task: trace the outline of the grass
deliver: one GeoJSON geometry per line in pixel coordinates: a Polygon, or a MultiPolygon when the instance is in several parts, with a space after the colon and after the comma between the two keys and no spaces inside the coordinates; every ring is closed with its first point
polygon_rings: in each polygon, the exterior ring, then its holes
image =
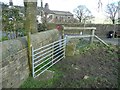
{"type": "Polygon", "coordinates": [[[54,78],[47,80],[42,80],[34,79],[32,76],[28,77],[28,79],[19,87],[22,88],[52,88],[53,84],[53,83],[58,82],[63,75],[62,76],[62,72],[56,71],[58,70],[54,68],[50,68],[51,71],[55,71],[55,75],[54,78]]]}
{"type": "Polygon", "coordinates": [[[35,73],[35,75],[37,75],[42,72],[46,67],[50,66],[52,64],[52,62],[51,63],[49,63],[52,59],[50,57],[52,56],[49,56],[47,57],[41,61],[41,64],[35,68],[35,69],[36,72],[38,69],[42,68],[42,69],[35,73]],[[44,63],[43,61],[45,61],[44,63]],[[45,67],[43,67],[44,65],[45,67]],[[45,61],[46,60],[46,61],[45,61]],[[43,63],[42,62],[43,62],[43,63]],[[49,63],[49,64],[48,63],[49,63]],[[47,64],[47,65],[46,64],[47,64]],[[46,66],[45,65],[46,65],[46,66]],[[43,68],[42,67],[43,67],[43,68]]]}
{"type": "MultiPolygon", "coordinates": [[[[57,64],[49,69],[49,70],[54,71],[54,77],[50,79],[46,80],[41,80],[35,79],[30,76],[20,87],[21,88],[52,88],[56,87],[73,88],[80,88],[78,87],[84,88],[86,87],[87,89],[90,85],[91,88],[96,87],[96,88],[103,87],[110,87],[108,86],[109,82],[109,79],[107,79],[103,76],[98,76],[88,75],[87,79],[86,77],[85,79],[84,77],[80,79],[75,80],[77,81],[71,80],[71,82],[70,82],[66,80],[64,80],[64,75],[68,73],[72,75],[72,74],[71,70],[75,70],[71,68],[71,66],[67,67],[69,68],[63,68],[65,67],[72,61],[68,60],[69,61],[71,61],[66,63],[68,64],[61,64],[57,65],[57,64]],[[64,70],[63,72],[61,68],[65,69],[64,70]],[[70,71],[68,70],[71,69],[70,71]]],[[[93,43],[95,44],[87,45],[85,46],[81,48],[82,47],[77,47],[79,50],[79,54],[81,55],[86,53],[90,53],[88,52],[92,50],[97,50],[101,48],[102,50],[106,50],[103,52],[106,52],[108,56],[105,56],[109,59],[105,60],[102,60],[102,57],[98,57],[98,58],[100,62],[101,63],[107,61],[108,63],[112,63],[110,61],[111,58],[116,58],[117,56],[117,54],[113,53],[115,51],[119,48],[115,46],[106,47],[102,44],[98,43],[93,43]]],[[[95,67],[91,67],[91,68],[86,67],[85,69],[84,67],[85,72],[89,70],[93,70],[97,69],[95,67]]],[[[113,64],[118,66],[118,70],[120,67],[120,63],[113,63],[113,64]]],[[[118,82],[120,85],[120,80],[119,80],[120,78],[118,78],[118,82]]],[[[66,76],[70,79],[72,79],[68,77],[70,76],[66,76]]],[[[87,76],[87,75],[83,75],[86,76],[87,76]]]]}
{"type": "Polygon", "coordinates": [[[2,37],[1,39],[0,37],[0,42],[7,40],[8,40],[8,37],[2,37]]]}

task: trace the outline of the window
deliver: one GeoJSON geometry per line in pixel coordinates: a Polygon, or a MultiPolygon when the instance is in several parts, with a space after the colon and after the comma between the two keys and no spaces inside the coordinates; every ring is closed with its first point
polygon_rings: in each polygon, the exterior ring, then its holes
{"type": "Polygon", "coordinates": [[[56,18],[57,19],[58,19],[57,15],[56,18]]]}
{"type": "Polygon", "coordinates": [[[70,17],[67,18],[70,19],[70,17]]]}

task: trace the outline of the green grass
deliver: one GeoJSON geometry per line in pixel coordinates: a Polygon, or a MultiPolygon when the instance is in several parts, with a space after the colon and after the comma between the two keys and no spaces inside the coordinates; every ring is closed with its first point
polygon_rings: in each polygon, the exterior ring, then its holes
{"type": "Polygon", "coordinates": [[[60,79],[63,75],[62,72],[59,71],[55,68],[50,68],[49,70],[56,72],[55,73],[54,77],[52,79],[46,80],[41,80],[35,79],[32,77],[31,76],[29,77],[28,78],[19,88],[53,88],[53,85],[60,80],[60,79]]]}
{"type": "Polygon", "coordinates": [[[50,66],[52,64],[52,62],[51,63],[49,63],[52,59],[50,58],[50,56],[45,58],[45,59],[43,59],[41,62],[42,64],[41,64],[35,68],[35,70],[36,71],[45,65],[45,64],[46,66],[37,72],[36,73],[35,75],[37,75],[42,72],[46,67],[50,66]],[[45,61],[44,63],[42,63],[43,61],[45,61]],[[45,61],[46,59],[47,61],[45,61]],[[48,65],[46,65],[47,63],[48,65]],[[50,58],[50,59],[49,58],[50,58]],[[48,63],[49,63],[49,64],[48,63]]]}
{"type": "Polygon", "coordinates": [[[52,80],[44,81],[40,81],[36,79],[32,78],[34,77],[30,77],[19,87],[22,88],[41,88],[50,87],[52,84],[52,80]]]}
{"type": "Polygon", "coordinates": [[[0,42],[7,40],[8,40],[8,37],[2,37],[1,39],[0,37],[0,42]]]}

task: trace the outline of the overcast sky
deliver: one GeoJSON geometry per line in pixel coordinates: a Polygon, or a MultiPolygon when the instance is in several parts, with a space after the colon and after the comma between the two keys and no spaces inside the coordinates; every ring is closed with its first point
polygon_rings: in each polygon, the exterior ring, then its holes
{"type": "MultiPolygon", "coordinates": [[[[69,11],[73,13],[73,10],[79,5],[86,5],[92,13],[93,15],[97,17],[98,16],[100,15],[100,12],[98,12],[98,1],[100,0],[43,0],[43,4],[44,6],[46,2],[47,3],[49,4],[49,8],[52,10],[68,11],[69,11]]],[[[101,14],[104,14],[105,7],[108,3],[120,1],[118,0],[101,0],[103,4],[103,13],[101,14]]],[[[23,0],[12,0],[14,5],[22,5],[23,7],[23,0]]],[[[8,4],[9,2],[9,0],[0,0],[0,2],[3,2],[8,4]]],[[[41,0],[37,0],[38,2],[38,6],[40,6],[40,4],[41,0]]],[[[102,18],[102,15],[101,16],[102,18]]]]}

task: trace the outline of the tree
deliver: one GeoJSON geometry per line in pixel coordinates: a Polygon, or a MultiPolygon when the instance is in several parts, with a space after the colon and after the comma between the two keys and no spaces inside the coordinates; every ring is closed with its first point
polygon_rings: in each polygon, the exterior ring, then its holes
{"type": "Polygon", "coordinates": [[[2,4],[2,25],[3,31],[5,31],[16,32],[16,36],[17,38],[18,31],[16,31],[20,28],[23,28],[20,26],[23,21],[23,18],[20,14],[20,13],[19,9],[18,9],[14,7],[7,7],[9,6],[3,3],[2,4]]]}
{"type": "Polygon", "coordinates": [[[37,0],[32,1],[30,0],[24,0],[25,12],[25,30],[29,31],[27,32],[36,33],[37,31],[37,16],[36,18],[37,14],[37,0]],[[31,2],[30,3],[30,1],[31,1],[31,2]]]}
{"type": "Polygon", "coordinates": [[[89,20],[93,18],[93,15],[92,15],[90,10],[84,5],[80,5],[75,9],[74,10],[75,14],[79,20],[79,22],[87,22],[85,21],[89,20]]]}
{"type": "Polygon", "coordinates": [[[98,13],[101,9],[102,11],[102,5],[103,5],[101,0],[99,0],[98,3],[98,13]]]}
{"type": "Polygon", "coordinates": [[[118,5],[114,3],[110,3],[112,4],[108,4],[107,7],[106,11],[105,11],[107,14],[108,18],[110,18],[110,19],[114,25],[115,23],[115,18],[117,14],[118,10],[118,5]]]}
{"type": "Polygon", "coordinates": [[[29,68],[31,75],[32,73],[32,54],[31,49],[32,47],[31,42],[31,38],[30,34],[32,33],[36,33],[37,31],[37,17],[36,19],[37,13],[37,0],[31,1],[30,3],[30,0],[24,0],[25,14],[25,20],[24,24],[25,26],[24,25],[26,32],[27,30],[27,37],[28,51],[28,56],[29,68]]]}

